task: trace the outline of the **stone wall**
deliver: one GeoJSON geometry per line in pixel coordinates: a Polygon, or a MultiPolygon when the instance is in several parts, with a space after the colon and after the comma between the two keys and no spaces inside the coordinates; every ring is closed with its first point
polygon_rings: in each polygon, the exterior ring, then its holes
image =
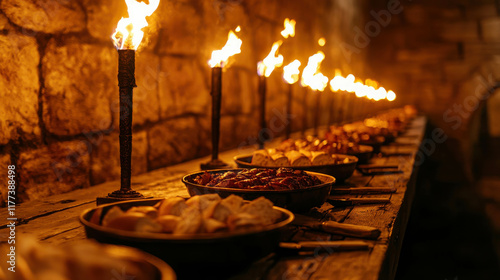
{"type": "MultiPolygon", "coordinates": [[[[18,201],[24,201],[117,179],[119,175],[117,54],[109,38],[120,17],[127,14],[124,0],[0,0],[0,162],[2,171],[9,163],[17,165],[18,201]]],[[[241,24],[242,53],[236,56],[232,65],[224,72],[221,147],[225,149],[253,143],[258,130],[257,113],[258,109],[256,63],[267,55],[273,42],[279,39],[284,19],[288,17],[297,20],[296,37],[285,41],[281,49],[287,63],[296,58],[305,65],[308,57],[321,48],[316,43],[320,37],[326,37],[327,45],[322,48],[327,58],[323,65],[325,74],[332,75],[334,67],[363,76],[364,52],[357,53],[355,57],[347,59],[338,47],[338,43],[351,39],[350,29],[363,23],[364,1],[336,0],[301,1],[227,0],[162,0],[157,12],[151,19],[152,27],[146,43],[137,54],[136,63],[137,87],[134,92],[133,139],[133,175],[210,154],[210,70],[207,63],[212,50],[221,48],[227,38],[228,31],[241,24]]],[[[268,119],[276,119],[284,109],[285,87],[280,77],[281,73],[279,69],[268,79],[268,119]]],[[[293,110],[297,120],[301,120],[304,109],[301,103],[304,92],[296,87],[293,110]]],[[[299,121],[293,123],[295,131],[303,127],[299,121]]],[[[279,136],[284,131],[278,130],[273,133],[279,136]]]]}
{"type": "MultiPolygon", "coordinates": [[[[459,138],[470,129],[474,113],[490,95],[485,91],[500,80],[500,70],[498,66],[500,62],[500,17],[498,1],[490,0],[470,1],[466,0],[452,1],[435,1],[427,0],[401,2],[401,9],[396,13],[388,13],[388,3],[397,1],[371,1],[371,17],[368,21],[379,22],[379,29],[371,29],[372,34],[364,35],[369,39],[367,59],[370,68],[369,73],[384,84],[395,89],[402,103],[414,104],[424,113],[429,116],[433,124],[444,129],[448,135],[459,138]]],[[[490,131],[494,137],[499,137],[498,110],[490,110],[490,131]]]]}
{"type": "Polygon", "coordinates": [[[439,213],[426,210],[425,215],[441,217],[442,213],[447,211],[459,217],[464,213],[486,215],[490,222],[497,253],[500,257],[500,183],[498,167],[500,153],[498,147],[500,136],[500,47],[500,2],[493,0],[476,0],[440,1],[421,0],[402,3],[403,9],[388,20],[386,1],[372,1],[372,10],[376,14],[369,20],[385,23],[372,38],[368,47],[367,60],[371,75],[395,89],[402,102],[415,104],[419,110],[429,116],[432,127],[444,130],[447,140],[441,144],[430,141],[425,149],[427,162],[434,169],[424,181],[434,180],[433,188],[419,191],[429,197],[425,202],[427,209],[439,209],[439,213]]]}

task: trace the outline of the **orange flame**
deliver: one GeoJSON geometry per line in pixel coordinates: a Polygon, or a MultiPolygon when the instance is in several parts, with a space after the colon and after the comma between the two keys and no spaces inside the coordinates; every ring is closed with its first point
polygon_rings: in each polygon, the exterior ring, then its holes
{"type": "Polygon", "coordinates": [[[330,82],[330,89],[335,92],[340,91],[344,91],[354,93],[358,98],[365,97],[376,101],[384,99],[391,101],[395,100],[395,94],[392,90],[386,91],[385,87],[379,87],[378,82],[370,79],[366,79],[364,83],[351,74],[344,78],[341,73],[337,68],[335,72],[335,76],[330,82]]]}
{"type": "Polygon", "coordinates": [[[279,55],[275,56],[277,53],[279,48],[282,43],[281,39],[273,44],[272,48],[270,52],[266,58],[262,61],[258,62],[257,67],[257,71],[259,76],[262,76],[269,77],[275,68],[276,67],[280,67],[283,63],[283,57],[280,53],[279,55]]]}
{"type": "Polygon", "coordinates": [[[325,38],[321,37],[323,38],[318,39],[318,44],[319,46],[323,46],[327,43],[326,42],[325,38]]]}
{"type": "Polygon", "coordinates": [[[299,68],[301,64],[302,63],[298,60],[294,60],[294,61],[287,65],[283,67],[283,79],[289,84],[293,84],[297,82],[299,78],[300,71],[299,68]]]}
{"type": "Polygon", "coordinates": [[[282,32],[281,30],[281,34],[284,38],[293,37],[294,37],[295,33],[295,27],[296,21],[292,19],[293,20],[286,18],[284,22],[284,26],[285,28],[282,32]]]}
{"type": "MultiPolygon", "coordinates": [[[[212,52],[211,58],[208,63],[211,68],[216,67],[223,67],[231,56],[241,53],[242,40],[238,38],[236,34],[231,30],[228,34],[228,39],[224,47],[220,50],[216,50],[212,52]]],[[[241,28],[238,26],[234,31],[239,32],[241,28]]]]}
{"type": "Polygon", "coordinates": [[[129,18],[122,17],[118,23],[115,32],[111,37],[117,49],[132,49],[137,50],[144,36],[144,32],[142,29],[148,26],[148,23],[145,17],[151,16],[158,7],[160,0],[150,0],[148,4],[134,0],[125,0],[127,6],[129,18]]]}
{"type": "Polygon", "coordinates": [[[324,52],[319,51],[310,57],[309,58],[307,66],[304,69],[302,73],[301,85],[305,87],[308,86],[315,91],[324,91],[328,83],[329,78],[323,75],[319,70],[321,62],[324,60],[325,56],[324,52]]]}

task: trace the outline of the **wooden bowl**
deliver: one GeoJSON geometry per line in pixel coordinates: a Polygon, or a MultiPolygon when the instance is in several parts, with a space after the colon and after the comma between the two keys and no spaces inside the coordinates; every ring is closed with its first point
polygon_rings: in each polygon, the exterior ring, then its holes
{"type": "Polygon", "coordinates": [[[279,245],[280,230],[291,222],[294,218],[293,213],[283,208],[273,207],[283,215],[278,222],[262,228],[239,232],[230,232],[177,235],[165,233],[151,233],[120,230],[107,227],[90,222],[91,217],[97,209],[102,208],[101,218],[115,205],[125,211],[134,206],[152,206],[163,199],[144,199],[142,200],[134,200],[103,205],[83,211],[79,218],[85,229],[86,236],[103,243],[125,245],[137,248],[147,252],[165,261],[174,268],[180,279],[189,278],[205,279],[212,278],[216,279],[225,278],[224,274],[233,272],[248,265],[253,261],[267,255],[275,250],[279,245]]]}

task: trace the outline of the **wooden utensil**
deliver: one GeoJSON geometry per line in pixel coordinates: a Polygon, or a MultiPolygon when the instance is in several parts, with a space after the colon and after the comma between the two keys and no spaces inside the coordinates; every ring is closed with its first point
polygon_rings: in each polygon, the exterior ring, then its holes
{"type": "Polygon", "coordinates": [[[345,236],[356,237],[361,238],[372,239],[376,239],[380,236],[381,232],[379,229],[373,227],[360,225],[341,223],[334,221],[329,221],[321,222],[311,218],[298,214],[297,213],[293,222],[292,220],[292,224],[302,226],[308,227],[312,229],[334,234],[345,236]]]}
{"type": "Polygon", "coordinates": [[[280,248],[285,249],[308,251],[314,250],[318,248],[329,249],[336,251],[344,251],[363,250],[367,250],[371,247],[367,242],[361,241],[348,241],[342,240],[344,241],[304,241],[295,243],[289,242],[283,242],[279,244],[280,248]]]}

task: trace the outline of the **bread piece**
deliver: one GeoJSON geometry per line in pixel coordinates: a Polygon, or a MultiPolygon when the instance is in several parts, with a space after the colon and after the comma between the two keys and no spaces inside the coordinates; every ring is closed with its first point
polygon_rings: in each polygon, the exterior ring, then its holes
{"type": "Polygon", "coordinates": [[[251,164],[259,166],[269,166],[270,162],[270,158],[268,152],[265,150],[256,150],[258,151],[254,151],[253,154],[251,164]]]}
{"type": "Polygon", "coordinates": [[[271,155],[272,165],[272,166],[281,167],[286,166],[290,166],[290,164],[288,158],[282,153],[276,153],[271,155]]]}
{"type": "Polygon", "coordinates": [[[158,217],[158,209],[152,206],[133,206],[135,207],[131,207],[128,211],[127,209],[127,213],[138,212],[138,213],[142,213],[151,218],[154,219],[157,217],[158,217]]]}
{"type": "Polygon", "coordinates": [[[231,195],[226,198],[220,201],[215,207],[212,217],[215,219],[224,223],[226,223],[227,218],[232,214],[237,213],[241,211],[241,207],[243,203],[243,199],[240,197],[235,195],[231,195]]]}
{"type": "Polygon", "coordinates": [[[168,198],[164,199],[159,208],[158,216],[169,215],[181,216],[182,212],[187,208],[187,206],[184,198],[179,197],[175,197],[171,198],[168,198]]]}
{"type": "Polygon", "coordinates": [[[126,213],[117,206],[115,206],[108,210],[107,212],[105,216],[104,216],[102,220],[102,224],[103,226],[107,226],[109,222],[110,221],[116,218],[125,214],[126,213]]]}
{"type": "Polygon", "coordinates": [[[294,167],[295,166],[310,166],[311,164],[311,162],[309,158],[305,156],[301,153],[297,151],[289,151],[291,152],[287,152],[286,155],[289,160],[290,164],[290,166],[294,167]]]}
{"type": "Polygon", "coordinates": [[[203,225],[205,232],[210,233],[218,232],[223,231],[227,229],[227,225],[224,223],[212,218],[208,218],[203,220],[203,225]]]}
{"type": "Polygon", "coordinates": [[[273,208],[273,203],[269,200],[263,197],[260,197],[256,199],[245,205],[241,209],[243,213],[247,213],[252,215],[258,218],[262,221],[263,225],[269,225],[274,223],[281,217],[281,213],[273,208]]]}
{"type": "Polygon", "coordinates": [[[204,218],[208,218],[212,217],[214,210],[217,205],[217,203],[222,200],[218,194],[204,194],[206,195],[202,195],[194,196],[187,200],[186,203],[188,206],[195,205],[195,204],[199,205],[201,213],[204,218]]]}
{"type": "Polygon", "coordinates": [[[230,215],[227,220],[227,223],[230,231],[243,230],[247,230],[259,228],[263,226],[262,221],[262,220],[255,216],[251,214],[247,213],[237,213],[230,215]]]}
{"type": "Polygon", "coordinates": [[[180,217],[181,219],[174,230],[173,234],[192,234],[200,232],[202,225],[202,216],[199,205],[195,204],[190,206],[185,209],[180,217]]]}
{"type": "Polygon", "coordinates": [[[136,212],[126,213],[111,220],[107,223],[107,227],[123,230],[133,231],[140,232],[161,232],[162,226],[144,214],[136,212]]]}
{"type": "Polygon", "coordinates": [[[326,153],[324,152],[311,152],[311,159],[312,165],[322,165],[335,164],[335,159],[326,153]]]}
{"type": "Polygon", "coordinates": [[[157,218],[156,220],[162,227],[162,232],[171,233],[174,231],[177,225],[180,221],[182,219],[178,216],[170,215],[165,215],[157,218]]]}

